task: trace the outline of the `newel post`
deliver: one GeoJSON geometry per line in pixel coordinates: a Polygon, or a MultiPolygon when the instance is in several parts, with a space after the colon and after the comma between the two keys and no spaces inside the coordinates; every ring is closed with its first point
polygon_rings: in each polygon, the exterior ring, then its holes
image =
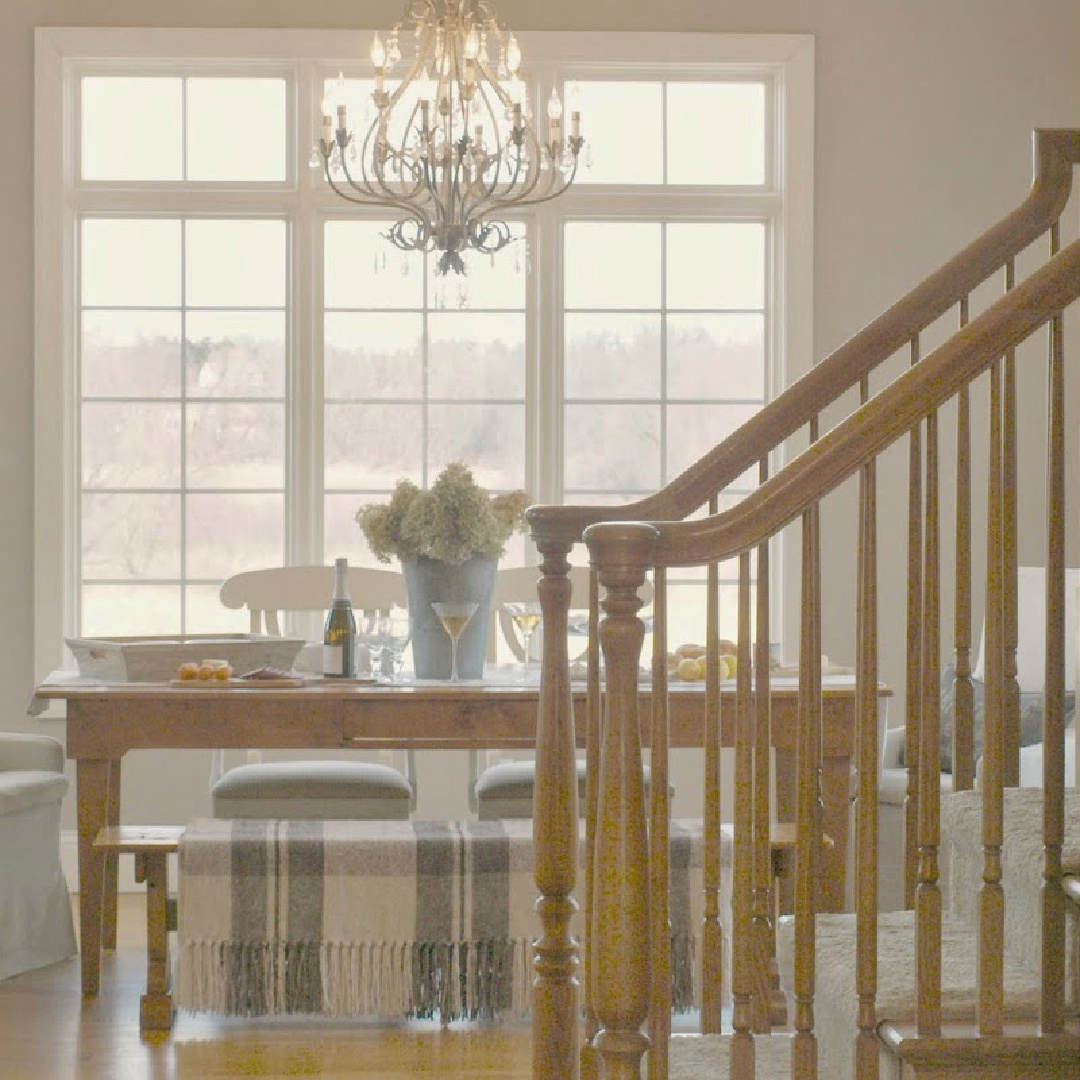
{"type": "Polygon", "coordinates": [[[534,857],[541,935],[534,943],[534,974],[532,1000],[533,1080],[577,1080],[579,1073],[580,995],[578,945],[571,932],[571,921],[579,906],[571,895],[576,882],[578,847],[578,806],[575,756],[576,746],[567,649],[568,612],[571,594],[568,555],[574,541],[538,534],[534,524],[534,537],[541,555],[539,591],[543,628],[540,696],[537,721],[534,802],[534,857]]]}
{"type": "Polygon", "coordinates": [[[642,1057],[650,1043],[642,1028],[647,1017],[650,993],[650,867],[638,703],[638,672],[645,628],[638,614],[643,603],[638,594],[648,567],[653,566],[658,535],[654,527],[639,522],[591,526],[584,532],[592,564],[605,591],[600,636],[606,671],[599,802],[596,830],[589,959],[593,1003],[599,1027],[595,1042],[600,1058],[601,1080],[639,1080],[642,1057]]]}

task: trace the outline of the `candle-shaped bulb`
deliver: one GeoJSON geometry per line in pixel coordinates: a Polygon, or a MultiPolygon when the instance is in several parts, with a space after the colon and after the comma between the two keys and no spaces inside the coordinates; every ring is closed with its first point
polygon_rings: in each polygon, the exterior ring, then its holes
{"type": "Polygon", "coordinates": [[[521,64],[521,54],[520,47],[515,36],[511,34],[508,41],[506,49],[506,63],[508,71],[512,74],[516,74],[521,64]]]}
{"type": "Polygon", "coordinates": [[[475,27],[472,27],[467,34],[464,43],[464,55],[467,60],[475,60],[479,55],[480,44],[479,40],[479,36],[475,27]]]}
{"type": "Polygon", "coordinates": [[[563,112],[563,107],[558,95],[557,90],[553,88],[547,107],[548,118],[554,121],[561,119],[563,112]]]}
{"type": "Polygon", "coordinates": [[[382,41],[378,32],[376,30],[371,47],[371,60],[376,70],[384,68],[386,63],[386,51],[382,41]]]}

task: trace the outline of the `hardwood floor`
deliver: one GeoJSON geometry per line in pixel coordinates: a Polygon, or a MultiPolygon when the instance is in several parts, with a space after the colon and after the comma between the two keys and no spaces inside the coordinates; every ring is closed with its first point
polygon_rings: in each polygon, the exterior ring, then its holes
{"type": "Polygon", "coordinates": [[[178,1014],[171,1034],[140,1037],[138,1016],[146,969],[143,895],[124,893],[121,897],[117,953],[104,957],[99,997],[82,1000],[77,958],[0,983],[0,1077],[4,1080],[220,1080],[237,1077],[282,1078],[398,1078],[422,1076],[432,1079],[469,1077],[478,1080],[529,1080],[531,1044],[528,1023],[455,1025],[444,1031],[434,1022],[363,1022],[229,1019],[178,1014]]]}

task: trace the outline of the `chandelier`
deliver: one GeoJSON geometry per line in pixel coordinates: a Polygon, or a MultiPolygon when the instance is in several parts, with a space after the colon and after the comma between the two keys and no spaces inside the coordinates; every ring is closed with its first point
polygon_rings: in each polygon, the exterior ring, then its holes
{"type": "Polygon", "coordinates": [[[556,198],[573,183],[583,142],[579,111],[571,111],[569,133],[563,126],[563,105],[555,88],[548,103],[546,139],[541,140],[533,120],[521,66],[521,51],[515,35],[500,25],[488,0],[410,0],[401,21],[390,29],[385,44],[377,32],[370,48],[374,67],[373,118],[352,129],[343,96],[323,100],[323,134],[316,147],[328,183],[339,196],[358,205],[383,208],[401,216],[385,235],[402,251],[440,252],[435,272],[465,274],[463,251],[494,254],[511,242],[512,234],[502,214],[556,198]],[[389,76],[402,60],[402,46],[411,35],[416,51],[400,81],[392,83],[389,76]]]}

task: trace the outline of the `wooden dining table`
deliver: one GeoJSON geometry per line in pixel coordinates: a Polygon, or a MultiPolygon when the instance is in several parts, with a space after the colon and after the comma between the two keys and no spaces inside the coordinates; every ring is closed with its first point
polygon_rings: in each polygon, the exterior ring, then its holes
{"type": "MultiPolygon", "coordinates": [[[[57,698],[66,702],[66,749],[76,768],[82,983],[84,995],[98,993],[101,949],[116,948],[116,859],[93,848],[99,828],[120,823],[121,763],[128,751],[168,749],[533,749],[540,688],[535,684],[419,682],[363,684],[312,679],[297,687],[223,684],[220,688],[149,683],[94,683],[69,672],[53,672],[35,691],[30,710],[35,713],[57,698]]],[[[843,910],[855,723],[854,680],[848,676],[824,678],[821,787],[824,828],[835,844],[822,858],[821,903],[826,910],[843,910]]],[[[772,685],[772,739],[776,760],[777,813],[779,820],[794,820],[798,685],[796,679],[777,679],[772,685]]],[[[706,708],[703,684],[682,684],[670,692],[670,744],[674,749],[703,746],[706,708]]],[[[727,747],[734,743],[734,684],[721,688],[721,742],[727,747]]],[[[575,708],[584,714],[585,683],[574,686],[575,708]]],[[[883,685],[879,692],[883,700],[892,693],[883,685]]]]}

